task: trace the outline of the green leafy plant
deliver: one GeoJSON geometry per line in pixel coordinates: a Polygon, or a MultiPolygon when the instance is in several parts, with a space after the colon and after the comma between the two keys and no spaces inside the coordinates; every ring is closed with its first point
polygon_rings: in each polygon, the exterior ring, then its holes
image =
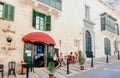
{"type": "Polygon", "coordinates": [[[53,62],[49,62],[48,65],[48,69],[52,74],[55,70],[55,63],[53,62]]]}
{"type": "Polygon", "coordinates": [[[79,57],[79,64],[82,65],[84,64],[85,60],[84,56],[82,55],[82,51],[80,51],[82,50],[78,51],[79,57]]]}

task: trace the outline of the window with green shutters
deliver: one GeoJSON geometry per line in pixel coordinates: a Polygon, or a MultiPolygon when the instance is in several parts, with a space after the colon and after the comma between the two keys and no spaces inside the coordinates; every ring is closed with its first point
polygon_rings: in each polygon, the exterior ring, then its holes
{"type": "Polygon", "coordinates": [[[0,18],[7,20],[14,21],[14,6],[4,3],[1,3],[0,1],[0,18]]]}
{"type": "Polygon", "coordinates": [[[34,28],[39,30],[50,31],[51,29],[51,16],[48,16],[42,13],[36,12],[34,9],[33,11],[33,24],[32,24],[34,28]]]}

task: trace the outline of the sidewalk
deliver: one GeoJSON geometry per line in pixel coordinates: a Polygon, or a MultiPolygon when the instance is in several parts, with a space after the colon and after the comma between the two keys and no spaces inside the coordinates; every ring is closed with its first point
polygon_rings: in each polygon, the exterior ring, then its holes
{"type": "MultiPolygon", "coordinates": [[[[67,68],[67,66],[59,67],[61,68],[56,69],[54,73],[55,77],[56,78],[66,78],[66,77],[81,73],[82,72],[84,72],[95,69],[99,67],[105,66],[106,65],[111,64],[115,62],[116,62],[120,61],[117,59],[117,54],[115,55],[109,56],[109,63],[106,63],[106,57],[99,58],[95,58],[94,61],[94,67],[91,67],[91,60],[86,61],[84,65],[85,65],[85,70],[82,71],[79,69],[80,65],[78,64],[70,64],[69,67],[70,74],[66,74],[67,68]]],[[[48,75],[49,71],[46,69],[42,68],[38,68],[34,70],[37,72],[34,73],[30,72],[29,74],[29,78],[49,78],[48,75]]],[[[18,75],[17,73],[17,78],[26,78],[26,75],[18,75]]],[[[12,75],[10,76],[8,77],[10,78],[16,78],[12,75]]],[[[7,76],[3,77],[6,78],[7,78],[7,76]]]]}

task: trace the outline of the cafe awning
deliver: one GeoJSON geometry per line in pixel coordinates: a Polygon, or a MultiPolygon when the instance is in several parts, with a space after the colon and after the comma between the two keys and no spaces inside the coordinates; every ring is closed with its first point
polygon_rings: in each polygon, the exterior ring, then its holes
{"type": "Polygon", "coordinates": [[[47,44],[51,44],[55,45],[55,42],[51,36],[45,33],[41,32],[32,32],[30,33],[29,33],[22,38],[23,41],[38,42],[42,42],[47,44]]]}

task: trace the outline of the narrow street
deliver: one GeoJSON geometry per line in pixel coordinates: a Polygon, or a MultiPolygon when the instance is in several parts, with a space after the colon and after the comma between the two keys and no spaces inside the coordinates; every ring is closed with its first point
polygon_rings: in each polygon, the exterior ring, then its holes
{"type": "Polygon", "coordinates": [[[120,78],[120,62],[117,62],[115,63],[101,67],[96,69],[87,71],[88,72],[83,72],[79,74],[71,76],[66,77],[69,78],[120,78]]]}

